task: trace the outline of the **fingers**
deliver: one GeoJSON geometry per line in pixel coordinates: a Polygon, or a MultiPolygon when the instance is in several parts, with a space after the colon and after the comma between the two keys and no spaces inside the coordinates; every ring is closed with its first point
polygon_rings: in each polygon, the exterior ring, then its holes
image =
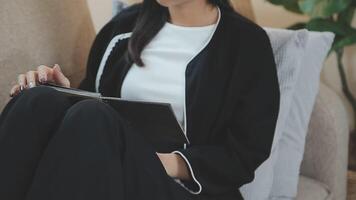
{"type": "Polygon", "coordinates": [[[38,79],[39,82],[42,83],[50,82],[54,82],[53,77],[53,69],[47,66],[43,65],[37,67],[38,79]]]}
{"type": "Polygon", "coordinates": [[[20,93],[20,85],[17,84],[13,86],[10,91],[10,97],[14,97],[15,96],[19,93],[20,93]]]}
{"type": "Polygon", "coordinates": [[[25,74],[20,74],[18,77],[18,84],[20,88],[21,92],[24,88],[25,90],[26,84],[27,86],[26,75],[25,74]]]}
{"type": "Polygon", "coordinates": [[[38,79],[38,75],[37,71],[28,71],[26,74],[27,87],[25,88],[32,88],[36,86],[36,83],[38,79]]]}
{"type": "Polygon", "coordinates": [[[25,74],[20,74],[18,77],[18,84],[20,88],[21,91],[26,88],[31,88],[36,86],[36,83],[38,79],[37,76],[38,76],[36,71],[29,71],[25,74]]]}
{"type": "Polygon", "coordinates": [[[54,64],[56,65],[53,68],[53,76],[54,82],[62,86],[66,87],[70,87],[70,81],[65,76],[62,72],[62,71],[59,65],[58,64],[54,64]]]}
{"type": "Polygon", "coordinates": [[[18,75],[17,85],[16,83],[11,89],[10,92],[10,97],[12,97],[16,95],[21,92],[21,91],[25,89],[27,83],[26,79],[26,75],[25,74],[22,74],[18,75]]]}
{"type": "Polygon", "coordinates": [[[38,82],[41,83],[51,82],[65,87],[70,87],[70,82],[68,78],[66,78],[59,66],[57,63],[53,68],[47,67],[49,66],[43,66],[45,65],[38,66],[36,71],[28,71],[27,73],[18,75],[17,82],[17,84],[13,86],[11,90],[10,91],[10,96],[12,96],[16,95],[23,90],[28,88],[32,88],[36,86],[38,82]]]}
{"type": "MultiPolygon", "coordinates": [[[[38,79],[38,72],[36,71],[28,71],[27,73],[23,74],[19,74],[17,79],[17,84],[13,86],[11,90],[10,91],[10,95],[11,97],[16,95],[23,90],[27,88],[31,88],[36,86],[36,84],[39,80],[38,79]]],[[[45,77],[43,78],[47,79],[47,73],[46,66],[42,66],[38,67],[40,69],[40,73],[44,74],[45,77]]],[[[49,69],[51,69],[50,67],[49,69]]]]}

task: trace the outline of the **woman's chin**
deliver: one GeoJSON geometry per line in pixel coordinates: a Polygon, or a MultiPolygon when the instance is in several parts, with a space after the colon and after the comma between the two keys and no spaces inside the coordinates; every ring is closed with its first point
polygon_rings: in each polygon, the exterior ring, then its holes
{"type": "Polygon", "coordinates": [[[192,1],[190,0],[157,0],[158,1],[156,2],[162,6],[167,7],[176,6],[184,3],[188,1],[192,1]]]}
{"type": "Polygon", "coordinates": [[[168,7],[172,5],[174,3],[170,0],[157,0],[157,3],[161,5],[161,6],[168,7]]]}

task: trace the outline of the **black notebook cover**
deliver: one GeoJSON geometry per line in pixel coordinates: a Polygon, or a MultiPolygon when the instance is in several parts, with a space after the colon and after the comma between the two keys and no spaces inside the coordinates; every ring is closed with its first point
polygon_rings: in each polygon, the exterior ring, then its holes
{"type": "Polygon", "coordinates": [[[50,87],[55,89],[78,100],[85,98],[92,98],[97,99],[106,103],[115,109],[122,117],[126,119],[130,126],[143,136],[147,141],[153,145],[157,152],[163,153],[167,153],[183,147],[184,143],[188,143],[187,139],[182,128],[176,118],[172,108],[169,103],[126,100],[114,97],[103,97],[98,93],[89,92],[82,90],[71,88],[66,88],[50,84],[44,84],[39,87],[50,87]]]}

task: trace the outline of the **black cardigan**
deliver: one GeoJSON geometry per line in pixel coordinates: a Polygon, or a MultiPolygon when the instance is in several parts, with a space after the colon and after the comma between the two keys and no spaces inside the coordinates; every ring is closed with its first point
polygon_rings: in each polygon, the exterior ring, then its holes
{"type": "MultiPolygon", "coordinates": [[[[275,130],[279,109],[280,94],[275,61],[269,39],[266,33],[262,28],[235,12],[221,9],[221,17],[213,36],[208,44],[188,65],[186,69],[186,100],[187,136],[190,142],[186,148],[178,149],[192,171],[193,180],[189,182],[184,182],[186,187],[190,189],[192,193],[202,196],[218,196],[225,195],[233,197],[241,196],[237,188],[254,180],[254,173],[257,167],[269,157],[275,130]]],[[[127,48],[130,35],[126,34],[132,32],[141,4],[137,4],[122,11],[107,24],[99,33],[92,47],[89,57],[86,76],[78,88],[90,91],[95,91],[96,77],[100,64],[110,43],[114,44],[107,60],[99,81],[100,85],[99,90],[103,95],[120,97],[122,82],[131,65],[124,57],[127,48]],[[115,36],[118,41],[113,43],[115,36]]]]}

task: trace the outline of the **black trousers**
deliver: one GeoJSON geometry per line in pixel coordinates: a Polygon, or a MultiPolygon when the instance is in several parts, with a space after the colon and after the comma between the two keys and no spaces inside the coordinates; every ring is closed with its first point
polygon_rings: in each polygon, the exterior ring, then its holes
{"type": "Polygon", "coordinates": [[[166,174],[164,168],[152,147],[142,139],[133,127],[128,126],[123,117],[109,106],[96,100],[84,100],[76,102],[54,90],[49,88],[38,87],[24,91],[9,102],[0,116],[0,200],[7,200],[157,200],[183,200],[194,199],[194,196],[187,191],[166,174]]]}

